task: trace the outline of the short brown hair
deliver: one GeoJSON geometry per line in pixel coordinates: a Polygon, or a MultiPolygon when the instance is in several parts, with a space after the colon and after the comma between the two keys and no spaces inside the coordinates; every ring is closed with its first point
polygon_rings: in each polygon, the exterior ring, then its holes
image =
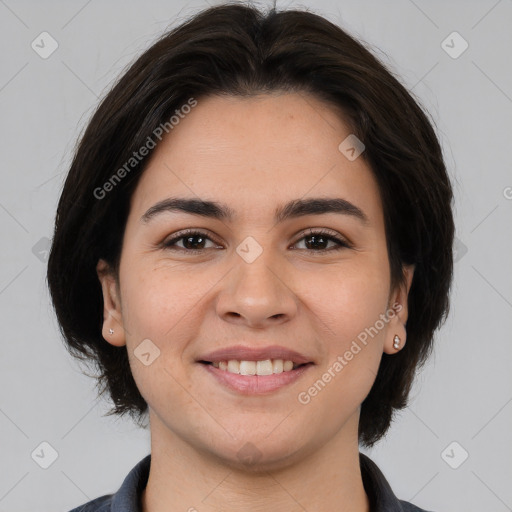
{"type": "Polygon", "coordinates": [[[292,10],[277,12],[274,8],[265,14],[253,7],[231,2],[204,10],[162,36],[129,67],[98,106],[78,144],[59,200],[47,275],[51,296],[68,351],[78,358],[96,363],[101,394],[108,390],[114,405],[109,414],[129,414],[139,421],[148,410],[132,376],[125,347],[114,347],[102,338],[103,297],[95,266],[101,257],[107,261],[118,276],[122,242],[132,194],[150,157],[142,158],[124,179],[100,200],[94,192],[105,183],[173,112],[191,97],[198,99],[215,93],[245,97],[272,91],[311,93],[343,113],[352,133],[365,143],[364,158],[376,177],[383,205],[392,287],[404,282],[403,264],[416,265],[408,300],[407,345],[396,355],[383,355],[374,385],[362,404],[359,427],[359,442],[369,448],[387,432],[395,410],[405,408],[416,370],[431,354],[434,331],[441,325],[449,312],[449,292],[452,280],[454,223],[452,213],[452,190],[439,143],[425,111],[399,81],[366,47],[333,23],[308,11],[292,10]]]}

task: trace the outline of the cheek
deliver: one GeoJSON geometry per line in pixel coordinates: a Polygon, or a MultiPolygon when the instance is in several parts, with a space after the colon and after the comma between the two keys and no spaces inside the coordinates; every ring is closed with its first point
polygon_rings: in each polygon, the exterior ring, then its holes
{"type": "Polygon", "coordinates": [[[388,282],[385,275],[379,267],[372,268],[365,266],[365,271],[356,270],[331,273],[327,276],[303,281],[304,296],[308,301],[307,305],[312,314],[312,320],[319,335],[319,339],[325,355],[318,373],[300,390],[302,394],[298,398],[299,403],[304,405],[312,416],[316,416],[318,424],[334,430],[356,411],[369,392],[375,380],[383,352],[383,343],[386,329],[372,330],[386,310],[388,291],[388,282]]]}
{"type": "Polygon", "coordinates": [[[372,329],[380,319],[380,315],[385,313],[389,289],[389,280],[386,266],[375,259],[363,255],[356,260],[345,261],[343,265],[309,276],[306,272],[301,283],[301,295],[305,300],[320,341],[325,356],[319,377],[307,384],[309,388],[302,390],[304,400],[314,402],[312,407],[323,421],[342,421],[348,413],[354,412],[368,394],[376,377],[383,351],[383,343],[386,327],[376,331],[372,329]],[[329,419],[326,411],[339,411],[329,419]]]}
{"type": "Polygon", "coordinates": [[[216,281],[205,275],[201,276],[197,273],[192,277],[189,271],[179,270],[166,265],[152,263],[151,265],[140,265],[124,276],[123,285],[123,318],[131,334],[136,337],[153,337],[161,343],[179,334],[181,337],[192,319],[201,308],[201,301],[216,281]]]}
{"type": "Polygon", "coordinates": [[[189,397],[183,386],[186,382],[186,375],[183,371],[182,356],[187,343],[196,336],[199,323],[193,320],[200,310],[200,299],[205,293],[205,286],[190,277],[189,273],[153,265],[132,265],[129,272],[127,266],[121,279],[123,299],[123,320],[126,330],[126,338],[131,370],[139,391],[151,409],[159,411],[163,404],[171,410],[182,407],[189,397]],[[144,353],[151,354],[144,361],[144,353]]]}
{"type": "Polygon", "coordinates": [[[324,270],[313,273],[305,272],[301,274],[300,285],[300,295],[307,308],[313,315],[313,321],[317,323],[316,327],[322,333],[325,342],[330,341],[331,348],[342,349],[359,335],[363,331],[373,325],[386,310],[389,288],[389,278],[386,266],[378,262],[371,262],[372,257],[363,255],[356,259],[348,260],[337,266],[332,265],[324,270]]]}

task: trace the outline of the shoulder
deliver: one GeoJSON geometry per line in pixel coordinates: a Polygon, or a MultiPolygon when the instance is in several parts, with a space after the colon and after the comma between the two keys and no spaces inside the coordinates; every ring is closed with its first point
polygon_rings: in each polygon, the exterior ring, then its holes
{"type": "Polygon", "coordinates": [[[68,512],[109,512],[111,509],[112,497],[114,496],[111,494],[109,495],[105,495],[83,504],[73,509],[68,512]]]}
{"type": "Polygon", "coordinates": [[[119,490],[114,494],[103,495],[79,506],[68,512],[140,512],[139,502],[141,493],[147,484],[151,460],[151,455],[149,454],[137,463],[131,470],[125,478],[119,490]]]}
{"type": "Polygon", "coordinates": [[[403,512],[435,512],[433,511],[428,511],[420,508],[408,502],[401,500],[399,500],[400,504],[402,508],[403,512]]]}
{"type": "Polygon", "coordinates": [[[366,455],[360,452],[360,459],[361,473],[364,487],[369,499],[371,510],[375,512],[434,512],[422,509],[405,500],[401,500],[397,498],[381,470],[375,463],[375,462],[366,455]]]}

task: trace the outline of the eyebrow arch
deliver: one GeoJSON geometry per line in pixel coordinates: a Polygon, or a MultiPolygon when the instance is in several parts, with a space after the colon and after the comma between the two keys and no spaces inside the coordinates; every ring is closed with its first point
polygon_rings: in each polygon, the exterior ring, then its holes
{"type": "MultiPolygon", "coordinates": [[[[275,210],[275,223],[280,223],[292,218],[303,216],[336,213],[351,216],[359,220],[365,225],[370,224],[367,215],[357,206],[342,198],[311,198],[293,200],[275,210]]],[[[141,222],[146,223],[163,212],[180,212],[223,220],[232,221],[235,216],[235,211],[226,205],[217,202],[192,198],[182,198],[170,197],[158,202],[147,210],[140,219],[141,222]]]]}

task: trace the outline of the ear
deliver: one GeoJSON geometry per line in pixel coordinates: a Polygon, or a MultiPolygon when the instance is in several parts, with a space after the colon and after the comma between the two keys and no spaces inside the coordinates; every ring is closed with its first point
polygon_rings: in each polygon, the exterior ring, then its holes
{"type": "Polygon", "coordinates": [[[100,259],[97,265],[96,269],[102,288],[104,309],[103,316],[103,322],[102,335],[107,342],[115,346],[122,346],[126,344],[125,331],[123,326],[121,306],[118,294],[118,289],[116,279],[113,272],[104,260],[100,259]]]}
{"type": "Polygon", "coordinates": [[[406,339],[406,326],[408,315],[408,295],[412,283],[415,267],[414,265],[405,265],[403,269],[405,280],[391,295],[389,307],[387,314],[390,319],[386,333],[386,338],[384,344],[384,352],[388,354],[395,354],[405,347],[406,339]],[[394,342],[395,336],[399,337],[399,346],[395,349],[394,342]]]}

